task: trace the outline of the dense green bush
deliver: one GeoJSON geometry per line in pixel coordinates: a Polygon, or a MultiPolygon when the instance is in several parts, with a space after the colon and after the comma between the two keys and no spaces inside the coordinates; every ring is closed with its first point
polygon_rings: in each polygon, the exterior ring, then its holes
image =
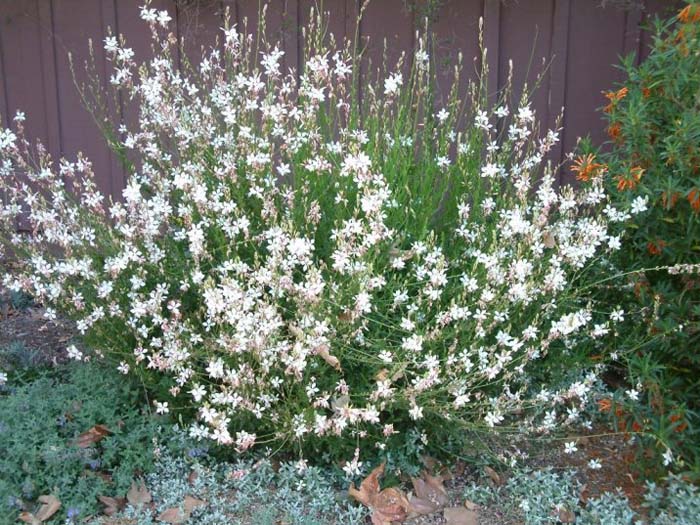
{"type": "Polygon", "coordinates": [[[163,439],[170,430],[160,428],[158,420],[142,410],[144,404],[132,382],[126,380],[119,374],[101,365],[73,364],[53,370],[35,371],[40,376],[29,383],[16,385],[10,382],[0,387],[0,523],[13,523],[20,511],[31,510],[40,495],[53,495],[61,501],[59,516],[85,517],[101,509],[97,496],[124,496],[135,477],[149,472],[154,460],[154,439],[163,439]],[[111,432],[103,438],[78,447],[78,437],[97,425],[103,425],[111,432]]]}
{"type": "Polygon", "coordinates": [[[622,62],[627,79],[617,89],[606,94],[609,103],[603,110],[607,120],[611,146],[597,157],[581,156],[573,169],[583,183],[591,172],[607,171],[608,189],[614,204],[620,206],[636,202],[646,211],[627,220],[622,247],[612,263],[629,274],[621,281],[608,281],[607,301],[611,306],[625,309],[625,322],[616,341],[621,360],[628,365],[628,387],[643,391],[641,403],[637,403],[635,394],[620,396],[616,410],[604,409],[616,414],[618,426],[645,437],[644,457],[667,467],[672,461],[677,469],[700,471],[700,386],[700,4],[690,3],[673,19],[655,22],[653,46],[648,58],[636,66],[633,55],[622,62]]]}

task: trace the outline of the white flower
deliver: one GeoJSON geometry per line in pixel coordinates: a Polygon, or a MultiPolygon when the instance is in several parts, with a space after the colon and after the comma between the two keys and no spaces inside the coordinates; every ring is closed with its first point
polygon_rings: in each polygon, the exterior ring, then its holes
{"type": "Polygon", "coordinates": [[[157,17],[157,21],[159,25],[164,28],[167,28],[168,24],[172,19],[168,12],[164,10],[160,10],[162,11],[159,11],[157,17]]]}
{"type": "Polygon", "coordinates": [[[206,394],[206,389],[201,385],[197,384],[196,383],[190,391],[191,396],[192,395],[194,401],[198,403],[201,401],[206,394]]]}
{"type": "Polygon", "coordinates": [[[359,448],[356,448],[354,456],[352,460],[347,462],[343,467],[343,470],[348,478],[359,476],[362,473],[361,468],[363,463],[359,461],[359,448]]]}
{"type": "Polygon", "coordinates": [[[129,373],[130,368],[129,365],[125,362],[123,361],[122,360],[117,368],[119,372],[125,375],[129,373]]]}
{"type": "Polygon", "coordinates": [[[631,204],[630,213],[634,215],[638,214],[647,210],[648,208],[648,196],[637,196],[631,204]]]}
{"type": "Polygon", "coordinates": [[[1,371],[0,372],[0,386],[4,385],[7,381],[8,377],[6,373],[1,371]]]}
{"type": "Polygon", "coordinates": [[[78,361],[82,361],[84,357],[82,352],[74,345],[70,345],[66,350],[67,350],[67,354],[69,359],[72,359],[78,361]]]}
{"type": "Polygon", "coordinates": [[[119,47],[118,41],[116,37],[112,36],[109,36],[104,39],[104,48],[107,53],[112,54],[116,53],[118,51],[119,47]]]}
{"type": "Polygon", "coordinates": [[[610,315],[610,319],[615,322],[620,322],[624,321],[624,310],[620,309],[618,309],[613,311],[610,315]]]}
{"type": "Polygon", "coordinates": [[[673,462],[674,458],[673,454],[671,450],[668,447],[662,456],[663,458],[663,462],[664,466],[668,466],[669,465],[673,462]]]}
{"type": "Polygon", "coordinates": [[[409,416],[414,420],[418,420],[423,418],[423,408],[418,406],[414,403],[410,409],[409,410],[409,416]]]}
{"type": "Polygon", "coordinates": [[[571,454],[575,453],[578,450],[576,446],[576,443],[572,441],[573,442],[569,442],[565,443],[565,453],[567,454],[571,454]]]}
{"type": "Polygon", "coordinates": [[[590,459],[588,463],[588,467],[592,470],[598,470],[602,468],[602,465],[599,459],[590,459]]]}
{"type": "Polygon", "coordinates": [[[403,79],[401,73],[395,73],[385,79],[384,86],[384,94],[390,96],[396,94],[400,88],[403,84],[403,79]]]}
{"type": "Polygon", "coordinates": [[[489,411],[485,417],[486,424],[490,427],[494,427],[498,424],[502,422],[504,418],[499,412],[489,411]]]}
{"type": "Polygon", "coordinates": [[[625,391],[626,394],[630,399],[634,401],[638,401],[639,399],[639,394],[638,390],[634,389],[630,389],[625,391]]]}
{"type": "Polygon", "coordinates": [[[436,114],[436,116],[441,123],[445,121],[449,116],[449,114],[444,107],[436,114]]]}
{"type": "Polygon", "coordinates": [[[168,402],[164,402],[154,401],[154,404],[156,408],[156,413],[161,414],[165,414],[169,413],[168,402]]]}
{"type": "Polygon", "coordinates": [[[610,236],[608,239],[608,248],[613,251],[618,251],[621,247],[621,240],[620,236],[610,236]]]}
{"type": "Polygon", "coordinates": [[[236,451],[240,453],[244,451],[253,446],[256,440],[256,435],[244,431],[240,431],[236,433],[236,451]]]}

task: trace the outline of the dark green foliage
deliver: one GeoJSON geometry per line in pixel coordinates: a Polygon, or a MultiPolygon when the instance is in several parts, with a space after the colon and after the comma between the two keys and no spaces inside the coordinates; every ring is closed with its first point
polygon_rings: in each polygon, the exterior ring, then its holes
{"type": "Polygon", "coordinates": [[[142,410],[143,403],[134,385],[115,372],[94,364],[71,364],[49,372],[45,371],[30,384],[0,386],[0,523],[12,523],[23,508],[31,509],[37,497],[43,494],[54,494],[62,503],[59,516],[65,517],[69,511],[83,517],[96,512],[100,507],[97,499],[99,495],[124,496],[134,477],[148,471],[153,464],[153,439],[169,431],[161,429],[157,420],[142,410]],[[77,436],[98,424],[105,425],[113,433],[89,448],[79,448],[75,443],[77,436]]]}
{"type": "Polygon", "coordinates": [[[621,425],[650,438],[644,453],[648,466],[660,466],[661,453],[670,448],[680,460],[676,465],[680,471],[700,473],[700,435],[698,425],[700,410],[700,265],[700,238],[700,3],[689,3],[676,17],[655,23],[653,44],[649,57],[638,66],[634,64],[634,57],[628,57],[621,63],[627,78],[617,89],[606,94],[609,103],[604,109],[612,145],[597,160],[605,165],[614,206],[624,208],[639,197],[648,199],[648,211],[633,217],[626,222],[622,249],[614,265],[629,275],[607,291],[611,309],[621,305],[626,311],[627,334],[620,350],[627,362],[629,386],[640,385],[646,397],[640,405],[627,407],[621,425]]]}

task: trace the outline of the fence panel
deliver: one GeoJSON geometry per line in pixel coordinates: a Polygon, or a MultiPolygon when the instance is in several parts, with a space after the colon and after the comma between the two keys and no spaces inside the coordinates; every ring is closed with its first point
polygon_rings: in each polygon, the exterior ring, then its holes
{"type": "MultiPolygon", "coordinates": [[[[441,90],[445,91],[450,71],[461,51],[467,72],[473,76],[480,69],[478,47],[479,19],[483,17],[485,45],[488,49],[490,87],[502,87],[508,78],[510,60],[514,65],[513,77],[516,87],[527,81],[531,86],[544,70],[540,85],[531,102],[544,123],[551,127],[565,106],[563,144],[553,157],[559,162],[573,148],[579,136],[589,135],[600,144],[606,138],[598,109],[604,102],[601,92],[622,78],[615,66],[619,56],[633,52],[643,58],[651,38],[640,27],[658,14],[667,14],[680,3],[663,0],[639,0],[637,6],[626,10],[595,0],[442,0],[432,11],[425,8],[435,3],[416,0],[371,0],[359,27],[359,37],[366,43],[374,66],[381,63],[386,40],[390,65],[403,51],[409,53],[415,48],[415,33],[427,15],[431,34],[436,38],[441,90]]],[[[140,0],[3,0],[0,4],[0,112],[6,126],[18,108],[26,112],[28,135],[42,141],[53,154],[73,156],[80,149],[92,159],[100,188],[118,199],[126,179],[119,163],[107,149],[96,125],[78,97],[68,62],[68,51],[73,55],[79,81],[84,80],[82,63],[88,58],[87,38],[93,39],[97,71],[106,82],[110,74],[101,45],[108,31],[126,34],[128,44],[141,59],[151,54],[148,29],[139,19],[140,0]]],[[[356,36],[356,18],[365,0],[271,0],[268,9],[268,30],[272,39],[279,39],[285,53],[284,68],[299,68],[302,60],[303,39],[300,27],[307,22],[311,6],[319,6],[330,15],[329,29],[341,43],[356,36]]],[[[168,10],[175,21],[176,34],[187,42],[184,58],[197,62],[202,46],[212,46],[228,12],[232,23],[242,24],[247,18],[249,27],[256,27],[260,4],[258,0],[153,0],[152,7],[168,10]]],[[[118,99],[110,110],[132,126],[138,121],[137,108],[118,99]]],[[[362,80],[366,81],[374,73],[364,68],[362,80]]]]}

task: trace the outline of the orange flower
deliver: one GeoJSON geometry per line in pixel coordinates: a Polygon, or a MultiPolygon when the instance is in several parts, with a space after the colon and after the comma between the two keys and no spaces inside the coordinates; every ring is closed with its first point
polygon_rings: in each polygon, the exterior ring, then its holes
{"type": "Polygon", "coordinates": [[[625,175],[626,176],[621,175],[617,177],[617,188],[619,191],[632,190],[636,188],[637,184],[640,180],[645,170],[639,166],[634,166],[636,167],[631,168],[629,174],[625,175]]]}
{"type": "Polygon", "coordinates": [[[600,399],[597,403],[599,408],[599,412],[606,413],[610,411],[612,407],[612,403],[611,399],[607,398],[602,398],[604,399],[600,399]]]}
{"type": "Polygon", "coordinates": [[[576,178],[577,180],[586,182],[605,173],[607,166],[603,164],[595,162],[595,155],[591,154],[579,156],[574,162],[571,168],[572,172],[576,173],[576,178]]]}
{"type": "MultiPolygon", "coordinates": [[[[680,414],[671,414],[673,415],[669,416],[670,423],[675,423],[682,420],[683,418],[684,417],[680,414]]],[[[680,433],[687,429],[687,422],[684,421],[678,425],[675,430],[676,432],[680,433]]]]}
{"type": "Polygon", "coordinates": [[[681,10],[678,15],[679,20],[684,23],[696,22],[700,20],[700,8],[696,5],[690,4],[681,10]]]}
{"type": "Polygon", "coordinates": [[[672,209],[678,201],[679,195],[677,192],[670,192],[666,191],[668,192],[663,192],[661,197],[662,199],[662,203],[665,208],[672,209]]]}
{"type": "Polygon", "coordinates": [[[650,255],[660,255],[666,245],[666,242],[662,240],[657,240],[654,242],[650,241],[647,245],[647,250],[650,255]]]}
{"type": "Polygon", "coordinates": [[[604,113],[610,113],[613,109],[615,107],[616,103],[625,98],[628,93],[628,87],[623,87],[616,91],[609,91],[605,93],[605,97],[610,101],[608,105],[604,108],[604,113]]]}
{"type": "Polygon", "coordinates": [[[619,143],[621,138],[621,126],[619,122],[614,122],[608,127],[607,131],[610,138],[617,143],[619,143]]]}
{"type": "Polygon", "coordinates": [[[648,98],[650,97],[652,93],[651,89],[647,87],[643,87],[642,90],[643,99],[644,98],[648,98]]]}
{"type": "Polygon", "coordinates": [[[700,213],[700,190],[694,188],[688,193],[687,198],[691,206],[695,213],[700,213]]]}

